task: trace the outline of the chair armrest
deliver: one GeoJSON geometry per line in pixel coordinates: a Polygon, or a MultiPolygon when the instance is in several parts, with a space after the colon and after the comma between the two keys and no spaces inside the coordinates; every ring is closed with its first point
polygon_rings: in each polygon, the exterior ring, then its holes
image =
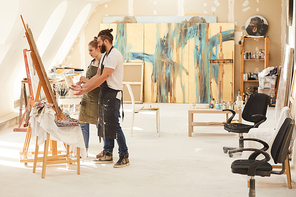
{"type": "Polygon", "coordinates": [[[228,111],[232,112],[232,116],[229,118],[228,119],[226,123],[226,124],[230,124],[236,113],[236,112],[230,109],[224,109],[221,111],[228,111]]]}
{"type": "Polygon", "coordinates": [[[267,152],[260,150],[260,153],[258,155],[261,153],[265,156],[265,158],[261,160],[257,160],[249,167],[248,172],[248,176],[255,176],[255,174],[257,167],[263,164],[268,162],[270,160],[270,156],[267,152]]]}
{"type": "MultiPolygon", "coordinates": [[[[269,146],[265,141],[259,139],[253,138],[243,138],[239,140],[246,141],[255,141],[261,143],[264,147],[259,150],[265,151],[268,150],[269,146]]],[[[255,160],[260,153],[261,152],[256,152],[256,151],[254,152],[250,155],[248,159],[251,160],[255,160]]]]}
{"type": "Polygon", "coordinates": [[[239,140],[246,141],[255,141],[261,143],[264,147],[261,149],[259,150],[266,151],[269,147],[269,145],[264,141],[259,139],[253,138],[243,138],[239,140]]]}
{"type": "Polygon", "coordinates": [[[259,122],[255,123],[254,124],[254,128],[258,128],[260,124],[261,124],[266,121],[267,118],[263,115],[261,114],[255,114],[251,116],[254,117],[261,117],[262,118],[259,122]]]}
{"type": "Polygon", "coordinates": [[[270,155],[266,152],[258,149],[252,148],[242,148],[244,149],[239,149],[232,151],[235,152],[251,151],[255,151],[253,152],[258,155],[261,154],[262,154],[266,157],[262,160],[258,160],[253,163],[248,169],[248,176],[255,176],[255,172],[258,166],[259,166],[264,163],[267,163],[270,159],[270,155]]]}

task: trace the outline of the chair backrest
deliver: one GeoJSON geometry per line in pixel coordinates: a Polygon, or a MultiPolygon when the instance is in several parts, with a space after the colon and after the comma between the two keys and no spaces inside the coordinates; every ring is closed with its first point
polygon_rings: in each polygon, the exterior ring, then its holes
{"type": "Polygon", "coordinates": [[[286,118],[281,127],[273,143],[271,150],[271,154],[275,164],[284,162],[287,156],[289,147],[291,142],[291,140],[294,124],[294,120],[293,120],[290,118],[286,118]]]}
{"type": "Polygon", "coordinates": [[[246,104],[243,110],[242,114],[242,118],[247,121],[251,122],[256,123],[262,120],[262,117],[252,117],[252,115],[257,114],[261,114],[265,116],[266,116],[267,108],[267,107],[269,103],[269,96],[265,94],[261,93],[255,93],[251,95],[246,104]]]}
{"type": "Polygon", "coordinates": [[[125,83],[126,86],[130,95],[132,103],[132,110],[134,113],[135,109],[135,101],[133,93],[131,87],[129,83],[125,83]]]}

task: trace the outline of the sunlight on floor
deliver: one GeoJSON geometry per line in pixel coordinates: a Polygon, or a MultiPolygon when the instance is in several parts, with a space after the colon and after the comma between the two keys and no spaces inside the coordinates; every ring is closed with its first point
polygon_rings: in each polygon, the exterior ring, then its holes
{"type": "Polygon", "coordinates": [[[14,161],[0,160],[0,165],[5,166],[12,167],[21,168],[25,168],[25,165],[21,163],[18,161],[14,161]]]}
{"type": "Polygon", "coordinates": [[[15,150],[4,148],[0,148],[0,157],[10,158],[15,159],[19,159],[20,157],[20,152],[19,150],[15,150]]]}
{"type": "Polygon", "coordinates": [[[23,146],[23,144],[21,143],[10,142],[4,141],[0,141],[0,146],[4,146],[15,147],[22,148],[23,146]]]}

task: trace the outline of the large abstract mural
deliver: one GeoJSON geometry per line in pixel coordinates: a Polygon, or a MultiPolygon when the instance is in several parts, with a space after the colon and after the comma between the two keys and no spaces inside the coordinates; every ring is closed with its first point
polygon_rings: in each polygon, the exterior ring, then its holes
{"type": "Polygon", "coordinates": [[[192,103],[209,103],[213,98],[216,100],[231,101],[233,98],[233,66],[234,40],[234,23],[152,23],[140,24],[134,23],[113,23],[111,24],[101,24],[100,29],[113,28],[114,41],[114,45],[123,55],[125,62],[135,62],[142,61],[145,63],[144,72],[144,102],[192,103]],[[221,63],[220,59],[233,60],[221,63]]]}

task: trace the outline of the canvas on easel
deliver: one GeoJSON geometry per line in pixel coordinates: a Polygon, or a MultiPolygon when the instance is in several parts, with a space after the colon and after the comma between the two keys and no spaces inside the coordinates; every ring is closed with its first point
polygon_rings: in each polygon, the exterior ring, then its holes
{"type": "MultiPolygon", "coordinates": [[[[47,125],[51,124],[48,130],[45,125],[41,126],[41,119],[31,122],[28,127],[22,153],[23,159],[19,160],[22,162],[32,162],[32,159],[27,159],[27,155],[31,137],[32,133],[35,133],[36,139],[36,143],[33,162],[33,173],[35,173],[36,169],[37,162],[42,162],[42,173],[41,177],[45,179],[46,168],[48,164],[57,164],[66,163],[68,168],[70,163],[77,163],[77,174],[80,174],[80,150],[81,146],[85,151],[85,147],[81,130],[79,126],[75,126],[71,131],[71,135],[61,129],[58,129],[54,119],[51,115],[50,118],[45,119],[47,125]],[[66,150],[66,154],[57,155],[57,142],[53,140],[50,140],[51,133],[57,133],[57,131],[59,136],[53,136],[58,139],[62,139],[61,135],[62,136],[67,136],[62,138],[65,140],[67,138],[66,150]],[[69,144],[74,144],[77,148],[76,159],[69,158],[69,144]],[[42,143],[44,139],[44,148],[43,157],[37,157],[42,152],[39,152],[39,142],[38,138],[41,134],[45,134],[45,139],[40,138],[42,143]],[[48,157],[49,149],[48,151],[50,145],[52,150],[52,155],[48,157]],[[74,142],[70,140],[68,136],[75,136],[74,142]],[[35,131],[31,132],[33,128],[35,131]],[[31,125],[32,122],[32,129],[31,125]]],[[[71,119],[63,114],[58,106],[57,102],[52,89],[45,70],[35,43],[33,35],[31,29],[25,24],[22,15],[21,19],[23,23],[27,40],[30,47],[30,54],[36,71],[38,75],[39,81],[37,92],[35,98],[35,102],[34,107],[39,98],[41,86],[45,94],[47,101],[55,112],[56,120],[62,119],[66,121],[71,119]]],[[[83,157],[87,154],[84,150],[81,157],[83,157]]],[[[41,117],[47,117],[49,116],[43,115],[41,117]]],[[[59,140],[64,142],[66,141],[59,140]]],[[[69,127],[65,129],[71,128],[69,127]]]]}

